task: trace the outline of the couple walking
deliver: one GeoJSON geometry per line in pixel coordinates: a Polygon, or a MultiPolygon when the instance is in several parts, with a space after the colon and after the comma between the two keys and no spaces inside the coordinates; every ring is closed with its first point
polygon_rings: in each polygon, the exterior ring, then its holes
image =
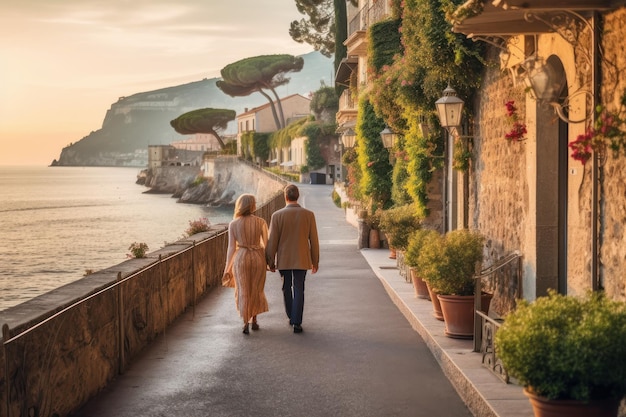
{"type": "Polygon", "coordinates": [[[236,201],[233,220],[229,224],[229,242],[223,279],[223,285],[235,288],[236,307],[244,322],[243,333],[248,335],[250,324],[253,330],[258,330],[257,314],[268,311],[268,303],[264,293],[264,288],[267,270],[274,272],[278,269],[283,281],[283,291],[285,310],[295,333],[301,333],[304,302],[304,286],[307,270],[311,269],[313,274],[317,272],[319,261],[319,244],[315,218],[313,212],[298,205],[299,188],[292,184],[285,187],[284,194],[286,206],[272,214],[269,230],[265,221],[253,214],[256,209],[255,197],[249,194],[243,194],[236,201]]]}

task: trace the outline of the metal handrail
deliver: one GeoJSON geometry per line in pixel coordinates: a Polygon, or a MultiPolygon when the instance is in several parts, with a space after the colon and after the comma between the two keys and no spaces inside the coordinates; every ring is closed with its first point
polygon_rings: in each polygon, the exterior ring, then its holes
{"type": "MultiPolygon", "coordinates": [[[[473,352],[479,352],[482,344],[482,331],[481,320],[479,320],[479,312],[482,311],[482,300],[481,296],[482,292],[482,278],[492,275],[514,261],[519,259],[522,257],[521,252],[516,250],[488,267],[481,270],[474,275],[475,284],[474,297],[474,341],[473,352]]],[[[521,277],[521,261],[518,267],[518,278],[521,277]]],[[[521,294],[521,279],[518,283],[518,290],[521,294]]]]}

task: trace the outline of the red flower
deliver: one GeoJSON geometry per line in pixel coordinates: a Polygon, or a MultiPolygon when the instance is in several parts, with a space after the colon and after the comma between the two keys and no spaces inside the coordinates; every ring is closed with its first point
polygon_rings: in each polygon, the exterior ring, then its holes
{"type": "Polygon", "coordinates": [[[525,139],[525,134],[527,133],[527,129],[525,124],[520,122],[517,113],[517,109],[514,105],[514,101],[509,101],[504,104],[507,110],[507,116],[512,122],[512,126],[510,131],[505,134],[505,139],[513,141],[521,141],[525,139]]]}

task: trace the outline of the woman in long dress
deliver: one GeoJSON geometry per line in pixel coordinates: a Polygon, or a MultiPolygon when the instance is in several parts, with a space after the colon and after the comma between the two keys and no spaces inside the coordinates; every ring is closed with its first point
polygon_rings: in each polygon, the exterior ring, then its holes
{"type": "Polygon", "coordinates": [[[258,330],[257,314],[268,311],[268,303],[264,293],[267,265],[265,255],[265,248],[268,237],[268,228],[265,220],[252,214],[256,209],[255,196],[248,194],[242,194],[235,202],[234,219],[229,224],[229,241],[223,282],[230,276],[234,276],[235,296],[236,306],[239,313],[244,322],[243,333],[248,335],[250,322],[253,330],[258,330]]]}

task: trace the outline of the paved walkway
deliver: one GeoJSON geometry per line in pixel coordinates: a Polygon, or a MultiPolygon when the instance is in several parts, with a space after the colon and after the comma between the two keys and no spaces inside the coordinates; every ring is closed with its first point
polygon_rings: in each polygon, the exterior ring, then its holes
{"type": "Polygon", "coordinates": [[[319,273],[307,276],[303,334],[293,334],[283,311],[280,276],[269,272],[265,289],[271,311],[259,316],[260,330],[245,337],[235,308],[232,289],[220,288],[213,291],[196,306],[195,312],[184,315],[165,332],[127,371],[75,415],[84,417],[199,416],[377,416],[467,417],[472,416],[532,417],[532,412],[519,387],[505,385],[481,366],[479,357],[471,351],[471,342],[454,340],[443,336],[443,324],[432,317],[430,302],[414,298],[412,287],[398,273],[386,250],[358,250],[356,230],[345,222],[343,211],[332,204],[330,186],[302,184],[300,204],[316,212],[322,253],[319,273]]]}

